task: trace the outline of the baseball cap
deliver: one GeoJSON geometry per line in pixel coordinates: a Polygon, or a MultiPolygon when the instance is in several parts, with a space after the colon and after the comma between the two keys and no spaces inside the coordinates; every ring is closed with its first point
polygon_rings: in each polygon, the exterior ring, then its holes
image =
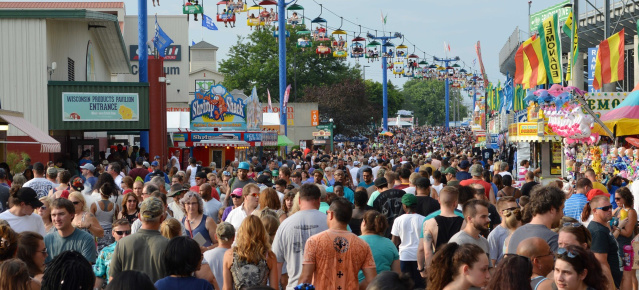
{"type": "Polygon", "coordinates": [[[196,174],[196,178],[200,178],[207,179],[207,174],[205,172],[201,171],[196,174]]]}
{"type": "Polygon", "coordinates": [[[470,171],[471,176],[482,176],[483,174],[483,169],[481,165],[477,164],[474,164],[476,165],[471,166],[470,171]]]}
{"type": "Polygon", "coordinates": [[[378,188],[388,185],[387,179],[384,177],[379,177],[374,181],[374,185],[378,188]]]}
{"type": "Polygon", "coordinates": [[[164,211],[164,206],[161,200],[155,197],[149,197],[142,202],[140,206],[140,212],[141,216],[145,219],[151,219],[156,218],[162,215],[164,211]]]}
{"type": "Polygon", "coordinates": [[[28,204],[35,208],[40,207],[44,204],[37,198],[37,194],[35,190],[29,187],[22,187],[19,191],[18,189],[17,195],[18,199],[26,204],[28,204]]]}
{"type": "Polygon", "coordinates": [[[161,156],[157,155],[153,158],[156,159],[160,159],[160,157],[161,156]]]}
{"type": "Polygon", "coordinates": [[[186,189],[182,184],[173,184],[170,189],[167,195],[167,197],[173,197],[181,193],[182,192],[188,191],[187,187],[186,189]]]}
{"type": "Polygon", "coordinates": [[[221,223],[217,225],[216,232],[217,237],[222,240],[224,241],[228,241],[233,237],[235,236],[235,229],[233,225],[231,223],[227,222],[221,222],[221,223]]]}
{"type": "Polygon", "coordinates": [[[157,161],[153,161],[152,163],[151,161],[151,166],[159,166],[159,162],[157,161]]]}
{"type": "Polygon", "coordinates": [[[404,194],[401,199],[402,203],[403,204],[407,206],[411,206],[416,204],[417,200],[416,196],[412,194],[404,194]]]}
{"type": "Polygon", "coordinates": [[[459,167],[463,169],[465,169],[469,167],[470,166],[470,162],[468,160],[464,160],[460,162],[459,167]]]}
{"type": "Polygon", "coordinates": [[[360,162],[358,161],[354,161],[353,163],[355,166],[360,165],[360,162]]]}
{"type": "Polygon", "coordinates": [[[143,165],[146,169],[147,168],[150,167],[150,166],[149,162],[145,161],[144,160],[143,165]]]}
{"type": "Polygon", "coordinates": [[[96,169],[94,165],[90,163],[87,163],[80,167],[81,169],[85,169],[93,172],[96,169]]]}
{"type": "Polygon", "coordinates": [[[46,172],[47,175],[56,174],[58,173],[58,169],[54,167],[49,167],[46,172]]]}
{"type": "Polygon", "coordinates": [[[596,189],[592,189],[585,195],[587,196],[587,200],[590,201],[596,196],[601,195],[608,196],[609,198],[610,194],[608,194],[599,189],[594,188],[596,189]]]}
{"type": "Polygon", "coordinates": [[[445,175],[448,174],[456,174],[457,172],[457,170],[451,166],[448,167],[441,173],[445,175]]]}
{"type": "Polygon", "coordinates": [[[157,169],[149,174],[151,175],[149,176],[155,177],[153,176],[158,176],[163,177],[164,175],[164,174],[161,170],[157,169]]]}
{"type": "Polygon", "coordinates": [[[242,196],[242,188],[237,188],[232,191],[232,195],[241,196],[242,196]]]}
{"type": "Polygon", "coordinates": [[[273,185],[274,184],[270,181],[268,176],[263,174],[259,176],[256,181],[257,183],[266,185],[268,187],[272,187],[273,185]]]}
{"type": "Polygon", "coordinates": [[[248,163],[246,162],[241,162],[238,167],[238,169],[249,170],[249,166],[250,167],[248,163]]]}
{"type": "Polygon", "coordinates": [[[272,175],[275,176],[279,176],[279,170],[272,170],[272,175]]]}

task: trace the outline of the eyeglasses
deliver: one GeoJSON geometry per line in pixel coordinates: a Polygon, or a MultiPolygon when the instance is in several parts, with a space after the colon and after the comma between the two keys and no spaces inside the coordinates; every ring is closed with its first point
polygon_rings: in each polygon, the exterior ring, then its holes
{"type": "Polygon", "coordinates": [[[131,230],[126,230],[128,231],[115,231],[116,234],[121,236],[122,235],[127,234],[125,235],[129,235],[131,234],[131,230]]]}
{"type": "Polygon", "coordinates": [[[41,206],[40,209],[45,210],[48,208],[45,206],[41,206]]]}
{"type": "Polygon", "coordinates": [[[249,195],[253,197],[257,197],[260,195],[257,193],[250,193],[249,195]]]}
{"type": "Polygon", "coordinates": [[[612,205],[607,205],[609,206],[599,207],[595,208],[601,210],[605,211],[608,211],[612,209],[612,205]]]}
{"type": "Polygon", "coordinates": [[[562,226],[565,227],[580,227],[583,225],[579,223],[575,223],[567,222],[565,224],[564,222],[562,226]]]}
{"type": "Polygon", "coordinates": [[[232,194],[231,197],[232,198],[240,198],[243,196],[237,195],[232,194]]]}
{"type": "Polygon", "coordinates": [[[571,251],[569,251],[565,248],[559,248],[557,254],[560,255],[564,255],[570,258],[574,258],[578,256],[578,253],[575,253],[571,251]]]}
{"type": "Polygon", "coordinates": [[[78,201],[75,201],[71,202],[75,205],[77,205],[81,203],[78,201]]]}

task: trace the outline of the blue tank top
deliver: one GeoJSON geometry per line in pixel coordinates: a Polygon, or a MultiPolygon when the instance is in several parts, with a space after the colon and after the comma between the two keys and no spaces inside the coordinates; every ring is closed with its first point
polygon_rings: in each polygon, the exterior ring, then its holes
{"type": "Polygon", "coordinates": [[[198,226],[190,231],[191,227],[188,226],[190,225],[185,224],[186,220],[186,216],[182,219],[182,223],[185,225],[185,229],[188,234],[192,237],[196,236],[198,232],[199,233],[203,236],[206,241],[206,243],[202,246],[207,247],[213,244],[212,243],[209,232],[206,228],[205,224],[206,222],[207,215],[203,215],[201,220],[198,226]]]}

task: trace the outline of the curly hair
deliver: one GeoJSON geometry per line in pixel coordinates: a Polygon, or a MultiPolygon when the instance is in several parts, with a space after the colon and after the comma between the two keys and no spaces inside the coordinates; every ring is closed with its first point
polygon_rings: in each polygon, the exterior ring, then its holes
{"type": "Polygon", "coordinates": [[[634,197],[630,190],[626,187],[620,187],[615,193],[616,196],[618,196],[624,200],[624,206],[627,208],[633,208],[634,206],[634,197]]]}
{"type": "Polygon", "coordinates": [[[270,251],[271,244],[270,246],[268,235],[264,226],[259,217],[252,215],[245,218],[237,232],[236,245],[233,249],[233,252],[238,254],[239,258],[247,261],[247,262],[255,264],[262,260],[266,259],[267,253],[271,254],[270,251]]]}
{"type": "Polygon", "coordinates": [[[184,204],[190,201],[192,197],[195,197],[198,203],[198,213],[201,214],[203,213],[203,200],[201,196],[197,193],[192,191],[188,191],[180,201],[179,201],[182,208],[185,208],[184,204]]]}
{"type": "Polygon", "coordinates": [[[545,214],[553,209],[559,210],[564,203],[565,199],[565,195],[563,191],[557,187],[549,186],[541,186],[533,189],[531,194],[530,201],[527,205],[531,211],[533,217],[537,215],[545,214]]]}
{"type": "Polygon", "coordinates": [[[0,225],[0,261],[4,261],[13,257],[15,254],[18,247],[18,235],[10,226],[6,225],[0,225]]]}

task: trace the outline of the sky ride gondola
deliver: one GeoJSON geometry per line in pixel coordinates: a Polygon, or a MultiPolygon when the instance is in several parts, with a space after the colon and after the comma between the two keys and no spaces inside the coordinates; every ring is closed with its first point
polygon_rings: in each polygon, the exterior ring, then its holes
{"type": "MultiPolygon", "coordinates": [[[[339,58],[344,58],[348,57],[348,51],[347,53],[348,43],[348,38],[347,40],[348,35],[346,31],[342,30],[340,24],[340,28],[332,32],[332,40],[331,45],[333,49],[333,56],[339,58]]],[[[343,23],[343,17],[342,19],[342,25],[343,23]]]]}
{"type": "Polygon", "coordinates": [[[365,58],[368,59],[368,62],[375,61],[379,60],[380,53],[379,52],[379,46],[382,44],[375,40],[373,40],[366,45],[365,48],[366,53],[365,54],[365,58]]]}
{"type": "Polygon", "coordinates": [[[189,0],[187,1],[183,1],[183,14],[187,14],[187,20],[188,22],[190,16],[188,15],[193,14],[194,16],[194,20],[198,22],[197,15],[198,14],[203,14],[203,1],[205,0],[202,0],[202,5],[200,5],[198,0],[189,0]]]}
{"type": "Polygon", "coordinates": [[[287,8],[287,22],[288,24],[293,26],[301,24],[305,24],[304,7],[298,4],[293,4],[288,7],[287,8]],[[301,15],[299,15],[300,10],[301,11],[301,15]],[[288,14],[291,13],[290,15],[288,14]]]}
{"type": "Polygon", "coordinates": [[[230,3],[229,1],[221,1],[217,3],[217,13],[216,18],[217,22],[224,22],[226,27],[226,23],[231,22],[233,28],[235,21],[236,23],[236,17],[233,8],[231,8],[230,3]],[[222,7],[225,7],[221,13],[219,9],[221,5],[225,5],[222,7]]]}

